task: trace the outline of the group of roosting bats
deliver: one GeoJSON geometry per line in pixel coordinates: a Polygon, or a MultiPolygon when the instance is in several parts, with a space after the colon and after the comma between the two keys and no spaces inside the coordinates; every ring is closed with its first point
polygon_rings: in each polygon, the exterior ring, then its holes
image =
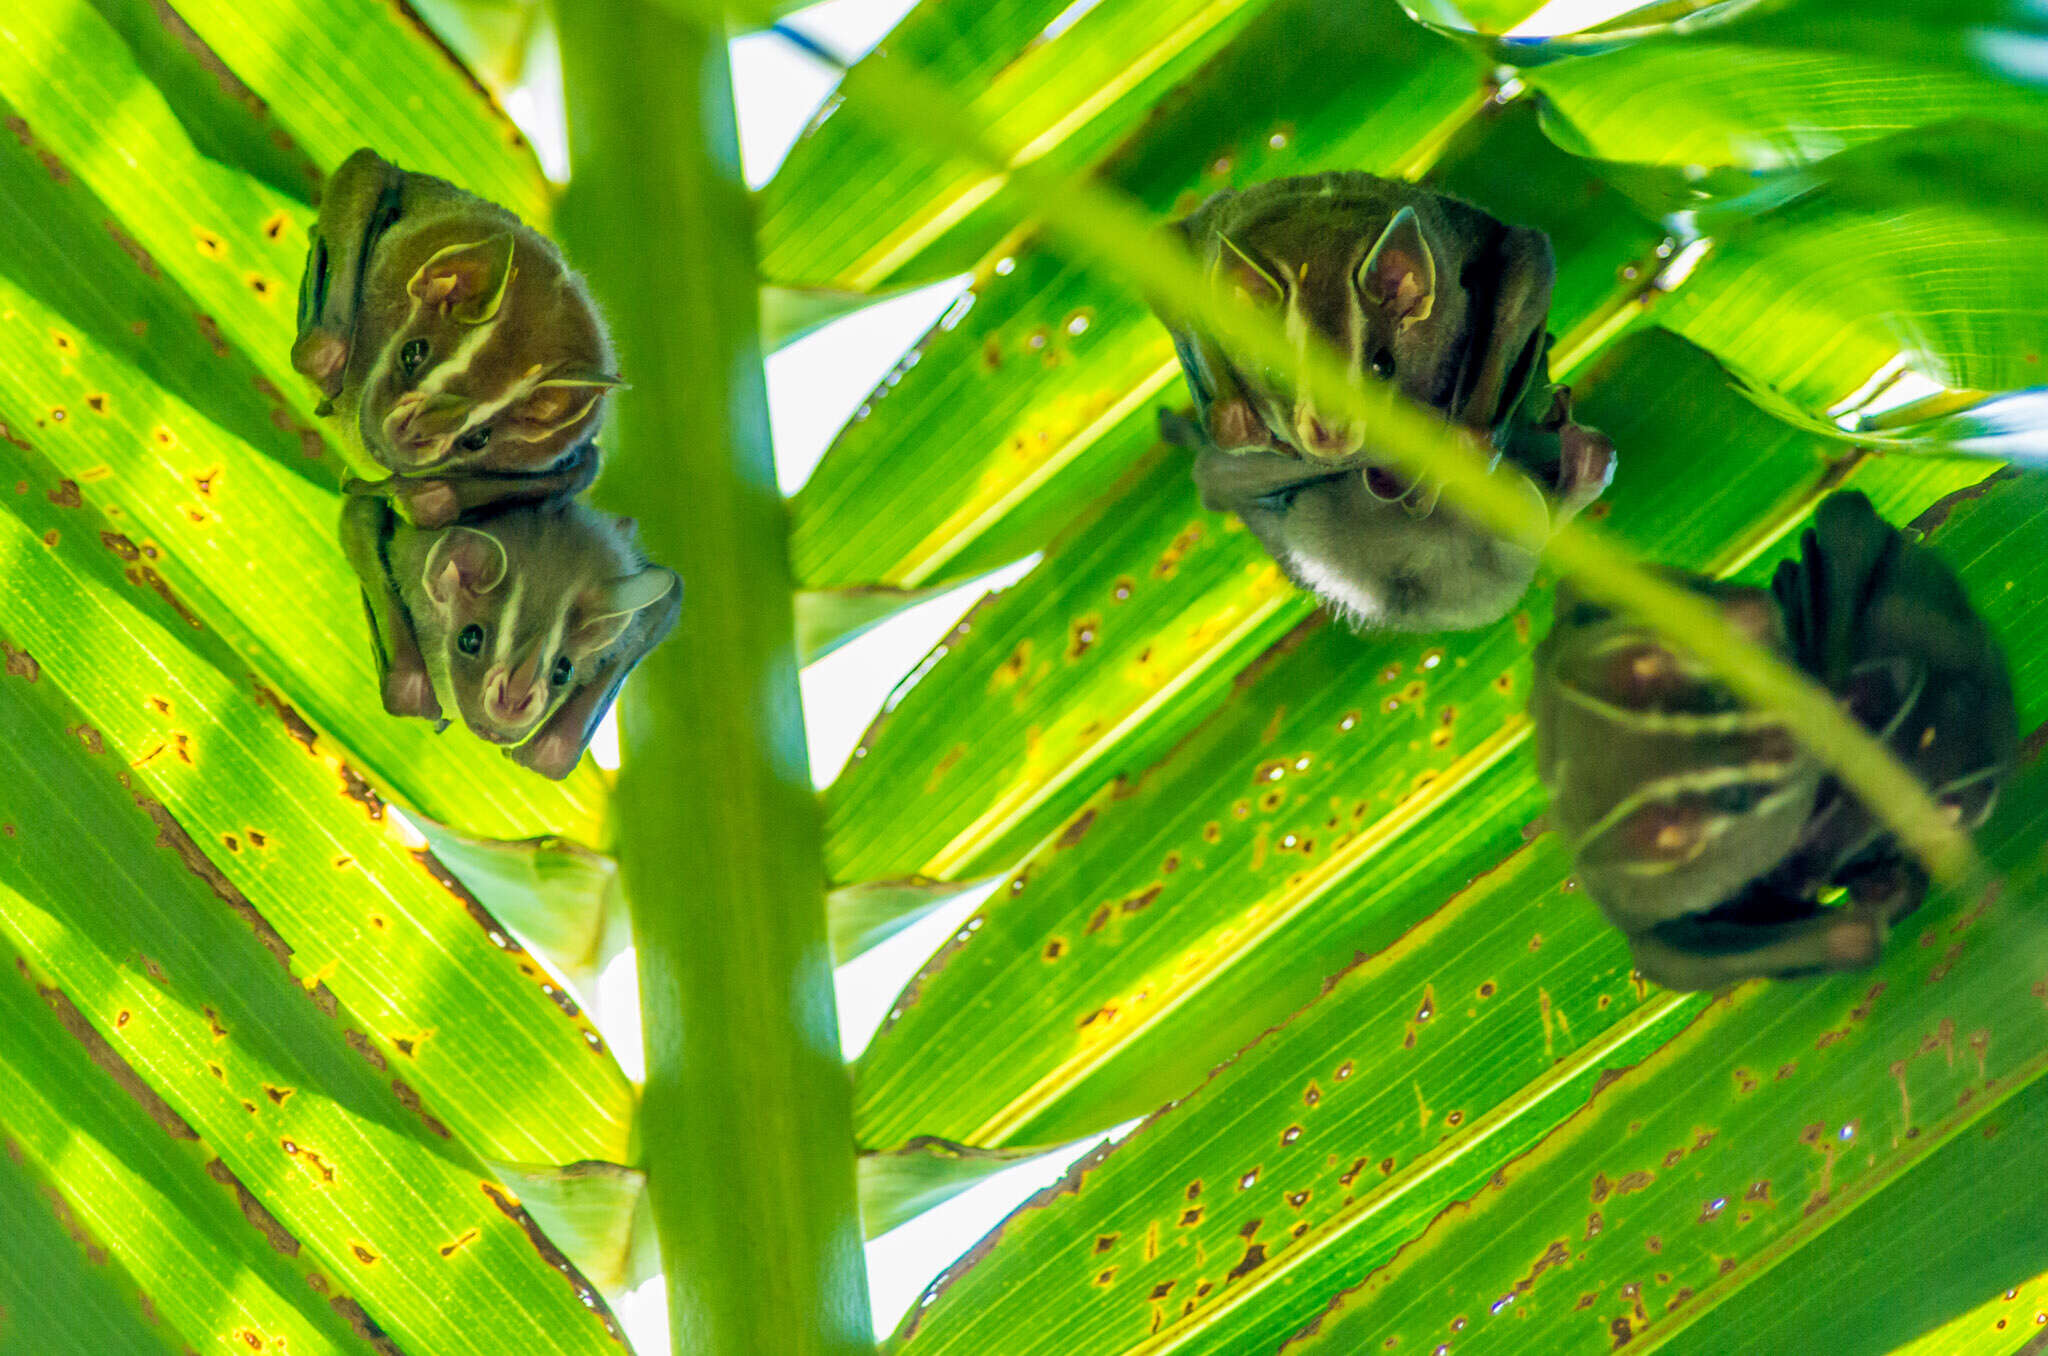
{"type": "MultiPolygon", "coordinates": [[[[596,477],[601,406],[618,381],[602,320],[555,246],[499,207],[360,150],[330,180],[312,233],[292,362],[320,391],[354,452],[390,475],[347,483],[340,539],[362,584],[387,712],[438,721],[450,699],[470,730],[534,771],[559,779],[574,766],[630,669],[677,623],[682,581],[634,549],[631,520],[606,518],[575,499],[596,477]]],[[[1893,924],[1922,901],[1929,880],[1873,811],[1843,787],[1774,714],[1746,707],[1700,663],[1641,622],[1581,598],[1565,584],[1534,660],[1536,759],[1582,885],[1626,938],[1645,978],[1686,990],[1869,965],[1893,924]]],[[[1272,314],[1302,348],[1321,342],[1345,357],[1354,382],[1385,381],[1489,449],[1494,474],[1560,525],[1602,495],[1617,465],[1612,441],[1573,420],[1570,390],[1550,381],[1548,315],[1554,265],[1548,237],[1416,185],[1339,171],[1220,192],[1169,228],[1221,295],[1272,314]]],[[[1462,631],[1500,620],[1530,587],[1537,559],[1443,504],[1433,483],[1375,461],[1372,429],[1316,408],[1288,373],[1245,361],[1169,306],[1161,306],[1194,402],[1193,416],[1162,412],[1162,434],[1187,449],[1205,507],[1237,515],[1289,578],[1359,630],[1462,631]]],[[[1981,824],[2016,757],[2017,713],[2003,653],[1940,558],[1884,522],[1861,493],[1834,493],[1767,589],[1664,571],[1714,602],[1737,629],[1811,675],[1918,776],[1958,825],[1981,824]]]]}

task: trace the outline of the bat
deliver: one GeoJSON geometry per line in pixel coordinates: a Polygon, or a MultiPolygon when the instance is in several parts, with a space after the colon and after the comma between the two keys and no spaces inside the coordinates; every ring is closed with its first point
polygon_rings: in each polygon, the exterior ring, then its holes
{"type": "Polygon", "coordinates": [[[322,393],[321,414],[335,414],[352,463],[376,476],[350,480],[351,493],[385,496],[409,522],[432,527],[502,502],[564,501],[587,487],[599,469],[594,437],[607,392],[620,384],[607,331],[586,289],[553,244],[503,209],[434,177],[403,171],[366,147],[353,153],[326,183],[302,279],[292,364],[322,393]]]}
{"type": "MultiPolygon", "coordinates": [[[[1549,381],[1547,320],[1554,267],[1549,241],[1540,231],[1508,225],[1467,204],[1406,183],[1344,172],[1278,180],[1215,196],[1171,227],[1219,293],[1275,315],[1303,354],[1315,339],[1343,354],[1356,384],[1379,380],[1438,412],[1487,448],[1494,474],[1507,477],[1555,526],[1593,502],[1611,481],[1615,457],[1610,439],[1571,420],[1570,391],[1549,381]]],[[[1375,461],[1369,428],[1317,408],[1286,371],[1235,362],[1213,338],[1166,306],[1161,308],[1195,404],[1195,475],[1206,506],[1238,514],[1296,585],[1315,593],[1354,625],[1416,631],[1472,628],[1500,618],[1526,589],[1535,569],[1534,554],[1494,538],[1454,511],[1438,509],[1438,487],[1375,461]]]]}
{"type": "MultiPolygon", "coordinates": [[[[1775,715],[1745,707],[1694,658],[1670,647],[1648,628],[1583,599],[1568,584],[1560,587],[1553,629],[1538,648],[1531,702],[1539,771],[1585,890],[1626,938],[1643,976],[1673,989],[1705,989],[1756,976],[1785,978],[1874,964],[1890,927],[1920,905],[1928,879],[1871,809],[1830,776],[1775,715]],[[1845,906],[1820,902],[1836,886],[1846,890],[1845,906]]],[[[1966,829],[1984,822],[2017,758],[2017,714],[2003,652],[1940,557],[1887,525],[1859,492],[1824,500],[1795,560],[1782,562],[1768,591],[1674,573],[1681,582],[1713,599],[1738,629],[1822,681],[1852,715],[1921,778],[1931,795],[1966,829]]]]}
{"type": "Polygon", "coordinates": [[[468,523],[428,529],[405,523],[381,498],[350,496],[343,501],[342,545],[362,584],[385,707],[393,715],[439,720],[446,700],[473,734],[500,747],[517,763],[554,780],[569,775],[632,667],[667,636],[681,613],[681,581],[670,569],[646,562],[632,542],[632,519],[613,520],[579,503],[516,505],[468,523]]]}

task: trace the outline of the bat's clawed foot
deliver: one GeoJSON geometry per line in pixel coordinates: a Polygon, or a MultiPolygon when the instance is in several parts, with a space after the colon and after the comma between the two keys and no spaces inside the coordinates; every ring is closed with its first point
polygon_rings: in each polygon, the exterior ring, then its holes
{"type": "Polygon", "coordinates": [[[1616,458],[1614,443],[1599,430],[1568,422],[1560,429],[1560,460],[1558,473],[1556,522],[1567,521],[1599,498],[1613,480],[1616,458]]]}
{"type": "Polygon", "coordinates": [[[453,486],[445,480],[395,481],[391,491],[394,507],[409,522],[416,526],[427,528],[447,526],[459,518],[462,508],[459,497],[453,486]]]}
{"type": "Polygon", "coordinates": [[[1207,415],[1207,431],[1210,442],[1224,451],[1276,450],[1279,445],[1248,399],[1240,397],[1218,399],[1210,408],[1207,415]]]}
{"type": "Polygon", "coordinates": [[[567,732],[544,732],[523,745],[503,750],[504,755],[516,763],[547,778],[558,781],[567,778],[580,760],[584,746],[567,732]]]}
{"type": "Polygon", "coordinates": [[[423,669],[394,667],[383,677],[382,694],[385,711],[393,716],[439,720],[441,716],[440,706],[428,675],[423,669]]]}
{"type": "Polygon", "coordinates": [[[291,360],[294,369],[309,379],[329,402],[340,393],[349,356],[349,338],[330,329],[314,327],[302,332],[292,347],[291,360]]]}

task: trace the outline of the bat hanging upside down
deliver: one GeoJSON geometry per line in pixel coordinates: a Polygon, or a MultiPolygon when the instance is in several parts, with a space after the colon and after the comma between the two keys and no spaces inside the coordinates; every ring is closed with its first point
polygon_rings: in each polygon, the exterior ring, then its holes
{"type": "MultiPolygon", "coordinates": [[[[1538,231],[1506,225],[1476,208],[1421,188],[1360,173],[1339,172],[1270,181],[1240,192],[1220,192],[1172,228],[1220,293],[1274,314],[1304,352],[1313,337],[1345,356],[1355,383],[1382,380],[1486,442],[1494,453],[1493,475],[1511,478],[1552,525],[1570,518],[1601,495],[1614,473],[1613,443],[1571,419],[1570,392],[1549,381],[1547,320],[1554,265],[1548,239],[1538,231]]],[[[1196,422],[1162,420],[1166,437],[1197,449],[1194,473],[1206,507],[1236,513],[1290,577],[1357,626],[1414,631],[1470,629],[1500,618],[1526,590],[1537,563],[1531,553],[1492,536],[1438,501],[1438,489],[1375,460],[1370,429],[1318,408],[1284,371],[1236,362],[1209,336],[1161,308],[1196,405],[1196,422]]]]}
{"type": "MultiPolygon", "coordinates": [[[[1746,707],[1695,658],[1675,650],[1648,627],[1581,598],[1569,583],[1559,589],[1554,627],[1537,650],[1531,708],[1539,773],[1551,793],[1553,818],[1572,848],[1577,878],[1628,943],[1642,976],[1671,989],[1706,989],[1761,975],[1780,978],[1867,966],[1878,958],[1890,926],[1919,906],[1929,880],[1880,818],[1828,773],[1775,714],[1746,707]],[[1848,899],[1837,906],[1822,901],[1839,887],[1848,899]]],[[[1780,563],[1770,590],[1680,574],[1679,581],[1713,599],[1734,626],[1821,681],[1860,725],[1883,741],[1961,828],[1983,823],[2017,758],[2017,714],[2004,654],[1944,562],[1881,520],[1863,494],[1845,491],[1821,503],[1799,560],[1780,563]]]]}
{"type": "Polygon", "coordinates": [[[394,715],[439,720],[448,701],[469,729],[524,767],[559,780],[573,769],[632,668],[668,634],[680,615],[682,585],[672,570],[646,562],[632,543],[632,519],[612,519],[579,503],[515,506],[469,524],[427,529],[407,524],[380,498],[351,495],[343,500],[340,533],[345,552],[362,584],[386,710],[394,715]]]}
{"type": "Polygon", "coordinates": [[[326,183],[302,281],[292,365],[322,392],[321,413],[337,413],[345,451],[364,479],[350,481],[350,492],[386,496],[409,522],[433,527],[498,503],[565,500],[589,485],[597,472],[596,432],[607,392],[619,384],[605,327],[589,295],[553,244],[503,209],[429,175],[404,172],[366,147],[352,154],[326,183]]]}

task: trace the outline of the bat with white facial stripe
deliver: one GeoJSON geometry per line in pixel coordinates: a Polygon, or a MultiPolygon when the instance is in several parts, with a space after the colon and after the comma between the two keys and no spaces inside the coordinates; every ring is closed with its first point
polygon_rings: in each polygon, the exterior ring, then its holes
{"type": "MultiPolygon", "coordinates": [[[[1875,962],[1890,926],[1920,905],[1928,879],[1878,817],[1823,770],[1776,716],[1745,707],[1698,662],[1637,623],[1584,600],[1568,585],[1559,587],[1554,628],[1537,650],[1531,705],[1540,775],[1551,793],[1553,817],[1573,849],[1577,879],[1629,942],[1639,972],[1670,989],[1705,989],[1747,978],[1859,968],[1875,962]],[[1848,904],[1823,905],[1821,896],[1839,885],[1848,904]]],[[[1714,599],[1738,628],[1822,681],[1853,716],[1915,772],[1961,827],[1982,823],[2017,758],[2017,716],[2003,653],[1944,563],[1879,519],[1864,495],[1840,492],[1822,503],[1799,560],[1781,563],[1770,591],[1679,575],[1679,581],[1714,599]]]]}
{"type": "MultiPolygon", "coordinates": [[[[1611,481],[1615,451],[1606,436],[1572,421],[1570,391],[1549,381],[1547,318],[1554,267],[1548,238],[1430,190],[1361,173],[1340,172],[1279,180],[1216,195],[1173,227],[1219,294],[1275,315],[1303,354],[1317,341],[1345,356],[1355,385],[1378,380],[1438,412],[1491,450],[1493,473],[1515,481],[1554,526],[1591,504],[1611,481]]],[[[1285,371],[1235,361],[1214,338],[1161,307],[1195,403],[1200,455],[1194,472],[1208,507],[1237,513],[1289,576],[1356,624],[1405,630],[1466,629],[1498,619],[1525,590],[1534,571],[1534,555],[1495,540],[1438,501],[1436,487],[1375,461],[1371,429],[1318,408],[1285,371]]]]}
{"type": "Polygon", "coordinates": [[[633,545],[631,519],[611,519],[579,503],[513,506],[469,524],[426,529],[406,524],[381,500],[351,495],[343,504],[341,532],[344,549],[363,586],[386,710],[395,715],[441,720],[445,700],[474,735],[500,746],[515,762],[556,780],[571,772],[631,669],[669,633],[680,615],[681,582],[671,570],[647,562],[633,545]]]}
{"type": "Polygon", "coordinates": [[[591,298],[554,245],[507,211],[430,175],[404,172],[366,147],[351,155],[326,183],[301,285],[293,364],[324,396],[319,412],[338,416],[342,442],[363,478],[350,481],[350,492],[384,496],[412,523],[434,527],[495,503],[566,500],[588,485],[597,472],[596,434],[607,392],[619,384],[608,334],[591,298]]]}

